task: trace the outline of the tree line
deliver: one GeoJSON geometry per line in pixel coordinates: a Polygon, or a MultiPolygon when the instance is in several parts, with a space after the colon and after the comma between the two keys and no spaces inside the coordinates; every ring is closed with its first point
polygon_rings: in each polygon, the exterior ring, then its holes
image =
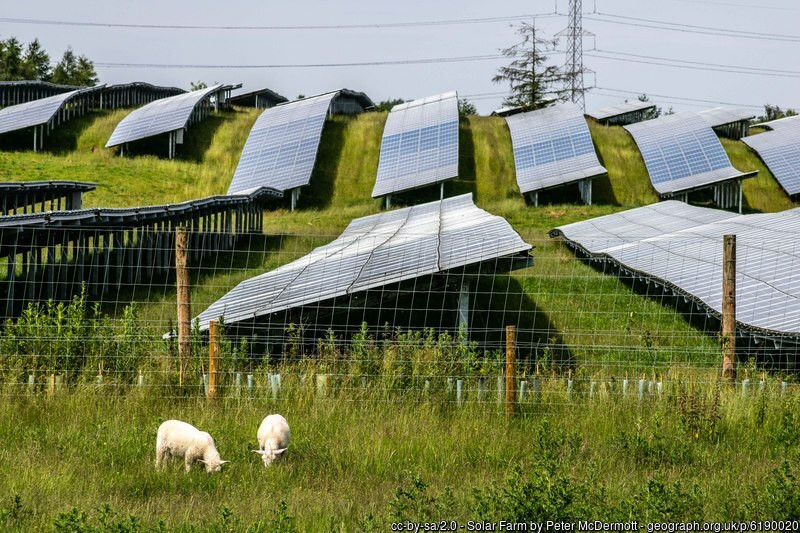
{"type": "Polygon", "coordinates": [[[38,80],[58,84],[80,86],[92,86],[97,84],[98,78],[93,62],[84,55],[77,55],[69,46],[61,58],[53,67],[50,56],[37,38],[26,45],[15,37],[11,37],[4,40],[0,39],[0,81],[38,80]]]}

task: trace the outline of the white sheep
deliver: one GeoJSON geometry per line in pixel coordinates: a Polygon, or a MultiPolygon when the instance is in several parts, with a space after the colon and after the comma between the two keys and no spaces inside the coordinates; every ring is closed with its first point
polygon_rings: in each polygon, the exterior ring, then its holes
{"type": "Polygon", "coordinates": [[[286,458],[282,454],[286,451],[291,438],[291,434],[289,426],[285,418],[279,414],[271,414],[264,418],[258,429],[257,435],[257,439],[259,443],[259,450],[252,451],[261,455],[265,466],[269,466],[278,456],[286,458]]]}
{"type": "Polygon", "coordinates": [[[219,472],[222,465],[229,462],[222,460],[215,446],[214,440],[209,433],[201,431],[195,427],[185,422],[177,420],[167,420],[160,425],[157,433],[156,452],[156,467],[160,468],[166,459],[173,457],[183,457],[185,462],[185,470],[189,472],[192,464],[197,461],[203,464],[207,472],[219,472]]]}

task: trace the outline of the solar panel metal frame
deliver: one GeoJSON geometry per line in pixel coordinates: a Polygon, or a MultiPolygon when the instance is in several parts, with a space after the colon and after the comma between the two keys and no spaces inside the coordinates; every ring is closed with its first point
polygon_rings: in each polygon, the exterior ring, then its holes
{"type": "Polygon", "coordinates": [[[110,147],[185,128],[196,106],[214,93],[226,87],[220,83],[206,88],[156,100],[145,105],[129,113],[117,126],[105,146],[110,147]]]}
{"type": "Polygon", "coordinates": [[[785,128],[795,128],[799,122],[800,124],[800,115],[793,115],[754,124],[751,127],[762,127],[773,131],[785,128]]]}
{"type": "Polygon", "coordinates": [[[562,226],[551,231],[550,237],[563,237],[569,245],[597,261],[611,261],[620,268],[621,273],[646,279],[696,303],[717,319],[721,316],[722,282],[722,235],[737,234],[737,295],[736,318],[740,325],[752,334],[799,342],[800,338],[800,263],[797,244],[800,240],[800,207],[779,213],[740,215],[688,205],[675,201],[669,201],[562,226]]]}
{"type": "Polygon", "coordinates": [[[288,102],[289,99],[268,88],[263,88],[256,90],[242,93],[230,96],[230,103],[233,105],[242,106],[255,107],[255,96],[263,96],[268,101],[275,102],[275,105],[288,102]],[[244,102],[251,98],[254,100],[252,105],[244,102]]]}
{"type": "Polygon", "coordinates": [[[599,163],[588,126],[579,107],[571,103],[561,103],[550,107],[508,116],[505,119],[510,131],[514,155],[516,178],[519,189],[523,195],[565,185],[587,179],[591,179],[607,174],[607,170],[599,163]]]}
{"type": "Polygon", "coordinates": [[[532,245],[526,244],[506,220],[475,207],[471,195],[467,194],[438,201],[354,219],[337,239],[288,264],[240,283],[198,316],[201,329],[207,329],[209,321],[223,316],[227,325],[311,304],[453,269],[508,257],[524,258],[527,266],[532,245]]]}
{"type": "Polygon", "coordinates": [[[257,119],[247,139],[228,190],[228,194],[246,191],[259,186],[266,186],[285,191],[310,184],[323,128],[332,102],[340,91],[336,91],[275,106],[264,110],[257,119]]]}
{"type": "Polygon", "coordinates": [[[627,114],[640,113],[650,110],[655,110],[656,104],[649,102],[635,101],[637,102],[627,102],[612,106],[608,106],[592,112],[587,112],[586,115],[599,122],[604,122],[621,117],[627,114]]]}
{"type": "Polygon", "coordinates": [[[30,127],[43,125],[48,123],[66,103],[77,96],[98,91],[102,89],[105,85],[100,85],[93,87],[79,89],[62,93],[56,95],[6,107],[0,109],[0,134],[25,129],[30,127]]]}
{"type": "Polygon", "coordinates": [[[742,141],[758,154],[785,192],[790,196],[800,194],[800,120],[790,122],[786,122],[776,129],[758,134],[742,138],[742,141]]]}
{"type": "Polygon", "coordinates": [[[376,198],[432,185],[454,178],[458,176],[459,131],[458,94],[454,91],[393,106],[387,118],[382,137],[378,169],[372,197],[376,198]]]}
{"type": "Polygon", "coordinates": [[[755,176],[758,171],[742,172],[734,168],[714,131],[698,114],[691,112],[682,112],[624,126],[633,137],[639,149],[646,166],[653,187],[662,198],[706,188],[726,182],[755,176]],[[667,179],[661,179],[666,174],[667,179]]]}

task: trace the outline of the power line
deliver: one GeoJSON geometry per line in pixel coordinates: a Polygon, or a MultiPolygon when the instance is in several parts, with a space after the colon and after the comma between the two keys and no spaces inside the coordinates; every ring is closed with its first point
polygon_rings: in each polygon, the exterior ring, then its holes
{"type": "Polygon", "coordinates": [[[500,59],[506,57],[501,54],[466,56],[435,58],[410,59],[379,61],[329,63],[276,64],[241,64],[237,65],[225,64],[177,64],[155,63],[129,63],[107,62],[94,62],[95,67],[110,68],[138,68],[179,69],[272,69],[295,68],[321,68],[400,65],[482,61],[500,59]]]}
{"type": "Polygon", "coordinates": [[[708,104],[733,106],[738,107],[757,108],[761,109],[764,105],[745,104],[703,99],[685,97],[652,93],[647,91],[633,91],[597,86],[596,89],[606,91],[638,96],[639,95],[645,94],[649,96],[660,98],[666,98],[674,100],[680,100],[688,102],[696,102],[708,104]]]}
{"type": "Polygon", "coordinates": [[[598,52],[637,58],[672,62],[684,64],[719,67],[751,71],[770,73],[787,74],[800,75],[800,71],[794,71],[778,69],[772,69],[757,67],[742,66],[703,62],[669,58],[629,53],[612,51],[597,49],[598,52]]]}
{"type": "Polygon", "coordinates": [[[800,40],[792,38],[790,39],[777,37],[775,38],[770,37],[730,33],[725,33],[717,31],[708,31],[689,28],[667,27],[643,23],[630,22],[619,20],[611,20],[589,16],[584,16],[585,19],[604,23],[608,23],[627,26],[639,27],[678,32],[728,37],[733,38],[773,41],[790,42],[798,43],[800,40]]]}
{"type": "Polygon", "coordinates": [[[606,13],[598,11],[598,15],[634,21],[652,23],[687,28],[724,32],[732,33],[736,35],[743,35],[743,34],[761,37],[774,38],[782,38],[800,41],[800,35],[777,34],[772,32],[759,32],[743,30],[714,27],[664,21],[606,13]]]}
{"type": "Polygon", "coordinates": [[[800,78],[800,73],[794,74],[786,74],[763,72],[744,70],[735,70],[728,68],[719,68],[715,66],[696,66],[689,64],[681,64],[669,63],[661,61],[607,56],[589,53],[585,53],[586,56],[601,59],[629,62],[653,65],[692,70],[700,70],[708,72],[718,72],[764,76],[783,78],[800,78]]]}
{"type": "Polygon", "coordinates": [[[716,2],[705,0],[673,0],[675,1],[693,4],[702,4],[714,6],[736,7],[747,8],[752,8],[762,10],[764,10],[800,11],[800,9],[796,8],[780,6],[768,6],[764,5],[748,4],[729,2],[716,2]]]}
{"type": "Polygon", "coordinates": [[[15,24],[110,28],[135,29],[199,30],[246,30],[250,31],[317,30],[383,29],[396,28],[453,25],[462,25],[505,22],[513,22],[533,18],[544,18],[561,16],[554,12],[534,14],[475,18],[379,23],[353,24],[303,25],[192,25],[164,24],[146,24],[56,20],[0,17],[0,22],[15,24]]]}

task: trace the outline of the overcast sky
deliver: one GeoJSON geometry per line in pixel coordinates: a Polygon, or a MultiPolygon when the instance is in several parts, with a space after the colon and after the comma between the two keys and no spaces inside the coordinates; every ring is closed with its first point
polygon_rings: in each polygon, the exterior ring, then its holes
{"type": "MultiPolygon", "coordinates": [[[[509,22],[356,29],[272,30],[166,29],[17,23],[8,19],[24,19],[155,25],[245,26],[336,25],[430,21],[552,13],[557,9],[554,0],[450,0],[407,0],[400,2],[341,0],[274,2],[254,0],[195,1],[141,0],[129,2],[86,0],[2,1],[0,37],[16,36],[26,42],[37,36],[55,59],[69,45],[98,63],[210,65],[272,65],[382,61],[491,55],[517,41],[509,22]]],[[[793,0],[599,0],[584,0],[584,29],[597,36],[584,38],[585,66],[597,73],[586,75],[585,84],[599,87],[586,94],[587,111],[636,97],[619,91],[654,94],[653,101],[676,110],[697,110],[714,105],[679,98],[757,106],[767,103],[800,108],[800,4],[793,0]],[[696,62],[677,68],[652,63],[666,63],[665,59],[696,62]],[[731,66],[762,69],[756,72],[726,72],[731,66]],[[750,32],[716,36],[717,28],[750,32]],[[672,32],[651,27],[663,27],[671,22],[672,32]]],[[[138,80],[187,88],[192,80],[245,83],[242,91],[268,87],[288,97],[316,94],[343,87],[364,91],[376,101],[394,97],[410,99],[453,90],[473,101],[484,114],[500,106],[505,87],[490,82],[502,58],[451,63],[319,68],[170,68],[97,66],[101,82],[116,83],[138,80]]],[[[567,26],[567,16],[538,17],[537,27],[550,36],[567,26]]],[[[557,0],[558,14],[568,12],[568,0],[557,0]]],[[[551,62],[563,64],[564,54],[554,54],[551,62]]]]}

